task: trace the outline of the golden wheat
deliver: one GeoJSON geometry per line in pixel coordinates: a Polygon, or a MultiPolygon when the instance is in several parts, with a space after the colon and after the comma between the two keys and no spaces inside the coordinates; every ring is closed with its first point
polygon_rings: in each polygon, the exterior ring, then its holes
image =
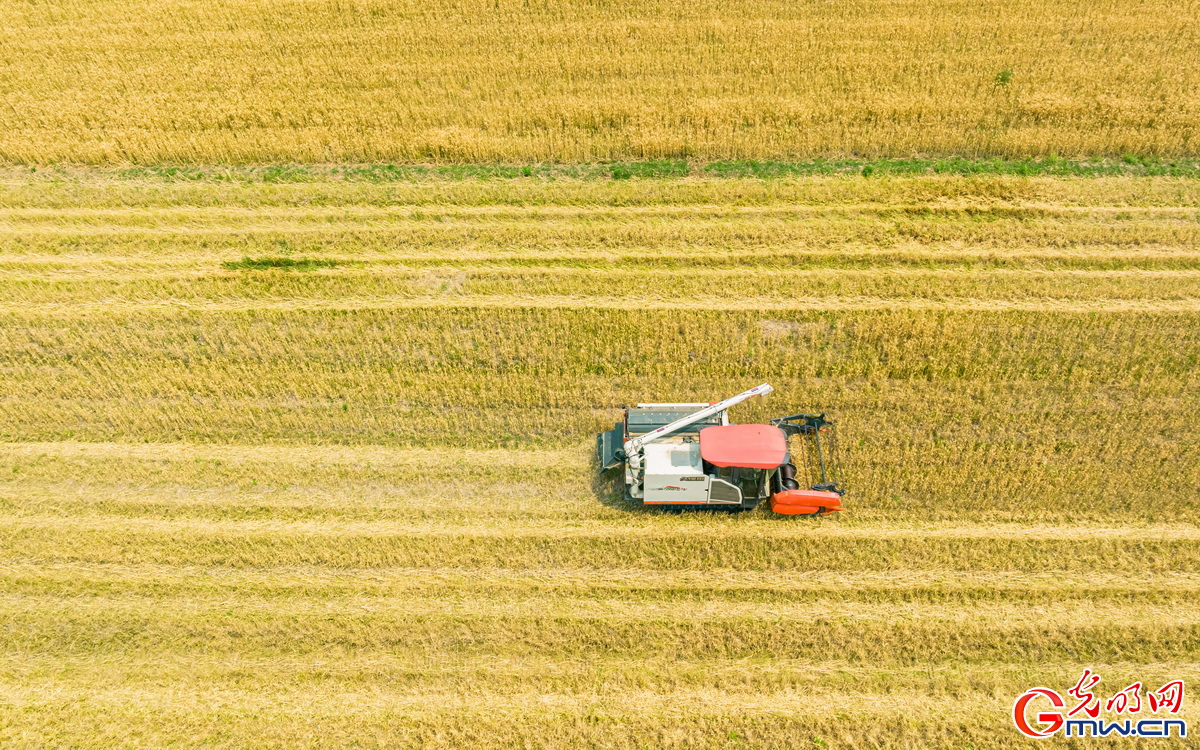
{"type": "Polygon", "coordinates": [[[0,159],[10,162],[260,163],[342,161],[569,161],[621,158],[776,158],[792,156],[942,154],[1195,155],[1198,124],[1195,3],[1175,0],[1144,3],[1011,2],[1001,5],[942,2],[801,4],[773,1],[515,3],[501,0],[379,2],[375,0],[227,0],[193,4],[73,0],[55,5],[10,3],[0,33],[0,73],[7,105],[0,114],[0,159]]]}
{"type": "Polygon", "coordinates": [[[951,177],[640,181],[436,180],[368,185],[321,175],[301,184],[165,181],[83,169],[50,175],[9,169],[0,188],[0,701],[0,743],[9,746],[665,746],[1018,747],[1006,709],[1030,685],[1070,686],[1085,667],[1100,668],[1109,682],[1196,680],[1200,555],[1197,497],[1200,182],[1182,179],[951,177]],[[734,414],[746,422],[800,409],[829,409],[842,425],[851,491],[842,517],[794,523],[765,513],[661,515],[624,505],[615,486],[594,476],[590,439],[629,403],[647,399],[705,400],[766,380],[779,392],[734,414]]]}

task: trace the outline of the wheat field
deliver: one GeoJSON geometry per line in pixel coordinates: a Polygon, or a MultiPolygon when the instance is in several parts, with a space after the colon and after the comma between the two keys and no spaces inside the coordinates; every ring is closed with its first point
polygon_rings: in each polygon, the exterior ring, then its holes
{"type": "Polygon", "coordinates": [[[252,170],[181,179],[115,170],[0,172],[0,737],[4,747],[217,746],[260,747],[1023,747],[1007,715],[1014,697],[1035,684],[1067,689],[1086,666],[1100,669],[1108,686],[1200,679],[1200,180],[1163,177],[837,176],[796,179],[417,179],[374,183],[323,175],[295,182],[267,182],[252,170]],[[663,514],[629,506],[592,465],[592,439],[628,402],[717,399],[767,381],[777,393],[735,409],[736,422],[820,408],[841,422],[850,489],[843,515],[815,520],[747,514],[663,514]]]}
{"type": "Polygon", "coordinates": [[[1200,146],[1200,66],[1196,66],[1200,10],[1195,0],[1011,0],[1002,3],[949,0],[790,2],[783,0],[604,0],[206,0],[68,0],[51,4],[5,0],[0,35],[0,163],[221,164],[389,161],[512,162],[661,158],[803,158],[835,156],[1122,156],[1192,157],[1200,146]]]}

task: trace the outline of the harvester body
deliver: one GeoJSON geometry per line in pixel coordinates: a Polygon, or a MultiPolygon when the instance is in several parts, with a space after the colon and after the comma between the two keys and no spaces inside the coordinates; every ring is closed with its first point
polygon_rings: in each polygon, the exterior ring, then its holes
{"type": "Polygon", "coordinates": [[[597,439],[598,455],[602,471],[623,467],[627,499],[655,506],[709,506],[751,510],[769,497],[773,511],[787,514],[824,514],[841,510],[841,489],[837,481],[837,458],[833,424],[820,415],[791,415],[768,424],[730,425],[727,408],[774,389],[765,383],[720,403],[648,403],[625,409],[624,419],[597,439]],[[792,463],[791,438],[801,438],[804,474],[812,480],[807,488],[800,488],[797,466],[792,463]]]}

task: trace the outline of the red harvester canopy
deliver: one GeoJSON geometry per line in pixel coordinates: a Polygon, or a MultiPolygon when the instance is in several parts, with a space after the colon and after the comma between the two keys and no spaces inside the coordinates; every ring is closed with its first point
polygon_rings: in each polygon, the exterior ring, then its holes
{"type": "Polygon", "coordinates": [[[780,429],[770,425],[745,424],[741,425],[713,426],[700,430],[700,449],[702,458],[718,467],[739,467],[761,469],[775,469],[785,461],[787,450],[786,437],[780,429]]]}

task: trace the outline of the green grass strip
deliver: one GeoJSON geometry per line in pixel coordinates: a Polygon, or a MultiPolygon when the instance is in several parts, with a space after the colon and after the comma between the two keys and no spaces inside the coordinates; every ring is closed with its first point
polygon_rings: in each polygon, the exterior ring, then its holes
{"type": "MultiPolygon", "coordinates": [[[[946,158],[812,160],[808,161],[733,161],[693,162],[685,160],[665,160],[576,164],[536,164],[520,165],[488,164],[423,165],[401,164],[329,165],[284,165],[251,167],[189,166],[140,166],[114,170],[94,170],[117,179],[174,182],[235,182],[296,183],[338,181],[373,183],[480,180],[646,180],[677,179],[686,177],[780,179],[814,176],[853,175],[868,177],[888,175],[920,175],[924,174],[1094,177],[1115,176],[1163,176],[1200,178],[1200,160],[1160,160],[1155,158],[1128,155],[1120,159],[1072,160],[1053,157],[1021,160],[946,158]]],[[[46,167],[39,174],[66,177],[79,173],[77,169],[46,167]]]]}

